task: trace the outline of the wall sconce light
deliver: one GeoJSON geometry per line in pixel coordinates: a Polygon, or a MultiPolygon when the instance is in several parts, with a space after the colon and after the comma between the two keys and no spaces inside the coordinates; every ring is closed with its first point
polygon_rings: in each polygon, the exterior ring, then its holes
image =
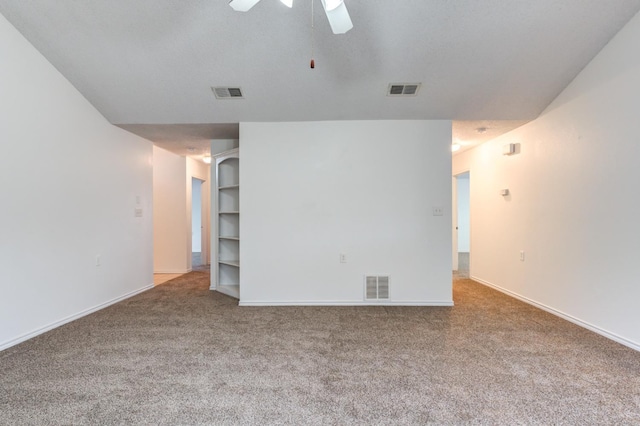
{"type": "Polygon", "coordinates": [[[203,162],[207,164],[211,164],[212,160],[211,155],[207,154],[206,153],[203,157],[203,162]]]}
{"type": "Polygon", "coordinates": [[[516,153],[516,144],[512,143],[511,143],[508,144],[503,146],[503,152],[502,150],[503,155],[512,155],[516,153]]]}

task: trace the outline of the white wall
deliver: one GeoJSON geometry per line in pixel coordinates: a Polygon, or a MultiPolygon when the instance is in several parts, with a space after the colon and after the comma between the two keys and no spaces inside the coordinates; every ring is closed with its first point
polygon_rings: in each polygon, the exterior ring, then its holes
{"type": "MultiPolygon", "coordinates": [[[[190,221],[187,215],[187,187],[185,183],[187,174],[187,167],[185,158],[155,146],[153,146],[153,189],[154,225],[154,273],[184,273],[190,270],[190,221]]],[[[189,177],[189,186],[192,181],[189,177]]]]}
{"type": "Polygon", "coordinates": [[[0,349],[3,349],[100,307],[150,287],[152,283],[152,190],[151,143],[109,124],[67,80],[0,15],[0,144],[2,152],[0,158],[0,349]],[[142,209],[142,217],[135,217],[135,209],[142,209]],[[96,266],[96,256],[100,256],[100,266],[96,266]]]}
{"type": "Polygon", "coordinates": [[[537,120],[504,136],[454,158],[454,172],[471,169],[471,218],[473,255],[471,261],[471,273],[474,278],[520,296],[628,345],[640,350],[640,270],[637,265],[640,257],[640,223],[637,219],[640,203],[637,166],[640,155],[640,119],[640,56],[636,54],[640,31],[640,16],[636,16],[629,23],[582,72],[537,120]],[[501,147],[507,143],[519,143],[520,154],[512,156],[501,156],[501,147]],[[512,195],[504,199],[498,191],[508,187],[512,195]],[[519,260],[520,250],[525,251],[525,262],[519,260]]]}
{"type": "Polygon", "coordinates": [[[241,304],[364,304],[363,285],[364,274],[391,274],[391,303],[448,305],[452,303],[451,274],[451,121],[385,121],[344,122],[240,123],[240,160],[241,304]],[[444,216],[433,216],[433,206],[444,208],[444,216]],[[346,253],[347,263],[339,263],[339,253],[346,253]]]}

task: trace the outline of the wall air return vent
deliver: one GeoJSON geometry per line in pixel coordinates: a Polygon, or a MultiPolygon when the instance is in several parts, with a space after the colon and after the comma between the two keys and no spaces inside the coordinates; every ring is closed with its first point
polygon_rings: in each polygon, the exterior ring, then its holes
{"type": "Polygon", "coordinates": [[[240,87],[212,87],[212,91],[213,91],[217,99],[242,99],[244,98],[240,87]]]}
{"type": "Polygon", "coordinates": [[[387,96],[391,96],[393,97],[400,96],[404,97],[409,96],[416,96],[421,86],[421,83],[393,83],[388,85],[388,89],[387,96]]]}
{"type": "Polygon", "coordinates": [[[365,278],[365,300],[389,300],[389,276],[380,276],[366,275],[365,278]]]}

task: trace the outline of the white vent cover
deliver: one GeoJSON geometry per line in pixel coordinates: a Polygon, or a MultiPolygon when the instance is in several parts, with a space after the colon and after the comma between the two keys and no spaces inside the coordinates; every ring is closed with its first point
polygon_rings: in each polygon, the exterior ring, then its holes
{"type": "Polygon", "coordinates": [[[365,300],[389,300],[389,276],[380,276],[366,275],[365,278],[365,300]]]}
{"type": "Polygon", "coordinates": [[[421,83],[393,83],[388,86],[387,96],[400,96],[404,97],[409,96],[416,96],[421,86],[421,83]]]}
{"type": "Polygon", "coordinates": [[[243,99],[243,95],[240,87],[212,87],[212,91],[213,91],[217,99],[243,99]]]}

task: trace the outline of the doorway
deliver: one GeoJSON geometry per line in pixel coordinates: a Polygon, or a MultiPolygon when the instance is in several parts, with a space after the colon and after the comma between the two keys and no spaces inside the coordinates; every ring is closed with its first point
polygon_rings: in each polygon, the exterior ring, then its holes
{"type": "Polygon", "coordinates": [[[470,274],[470,182],[470,172],[465,172],[454,177],[453,188],[454,211],[453,218],[453,243],[454,251],[453,255],[454,259],[453,266],[459,277],[469,278],[470,274]]]}
{"type": "Polygon", "coordinates": [[[192,195],[191,199],[192,203],[191,208],[192,240],[191,249],[192,269],[197,269],[206,264],[203,257],[203,252],[205,254],[203,232],[204,227],[203,220],[203,185],[204,181],[198,178],[192,177],[192,195]]]}

